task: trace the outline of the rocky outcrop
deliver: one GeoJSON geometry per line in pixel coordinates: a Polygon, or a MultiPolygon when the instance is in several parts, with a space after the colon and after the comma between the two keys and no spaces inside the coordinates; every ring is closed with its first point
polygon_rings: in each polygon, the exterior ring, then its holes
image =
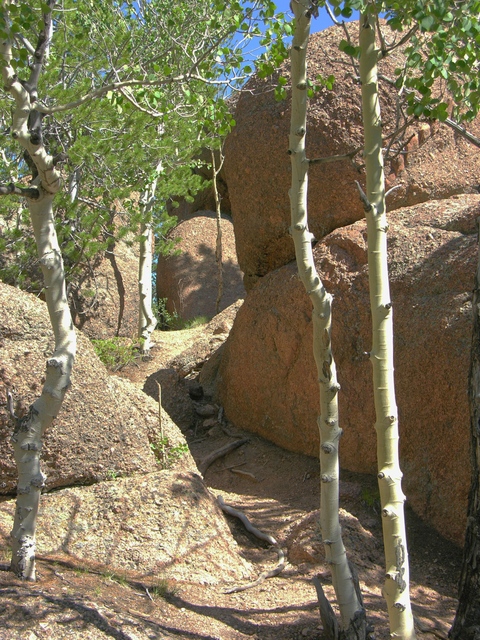
{"type": "MultiPolygon", "coordinates": [[[[61,412],[45,435],[41,467],[47,475],[46,494],[42,495],[37,532],[37,549],[42,556],[98,571],[120,572],[122,576],[154,576],[159,580],[186,580],[203,584],[231,583],[251,578],[251,566],[240,555],[222,513],[201,478],[181,432],[166,411],[162,409],[162,429],[158,421],[158,404],[132,383],[108,374],[96,356],[87,338],[78,332],[78,348],[71,388],[67,393],[61,412]]],[[[41,391],[46,358],[53,348],[50,325],[46,306],[35,297],[0,283],[0,343],[2,354],[0,369],[0,397],[5,398],[7,389],[12,390],[17,400],[16,413],[20,415],[41,391]]],[[[0,415],[0,494],[11,494],[15,491],[17,475],[9,440],[13,425],[4,402],[0,415]]],[[[16,501],[3,498],[0,505],[0,544],[6,549],[13,523],[16,501]]],[[[226,320],[219,317],[218,328],[223,330],[226,320]]]]}
{"type": "MultiPolygon", "coordinates": [[[[213,317],[216,312],[216,305],[218,281],[218,274],[215,253],[217,231],[215,214],[210,211],[202,211],[191,215],[177,226],[169,235],[170,239],[178,239],[178,254],[165,257],[160,256],[158,261],[156,286],[158,299],[166,299],[166,309],[171,314],[176,313],[183,321],[199,316],[213,317]]],[[[228,216],[222,216],[223,274],[223,294],[219,310],[223,310],[246,295],[242,280],[242,275],[238,266],[232,222],[228,216]]]]}
{"type": "MultiPolygon", "coordinates": [[[[47,488],[90,483],[112,476],[151,472],[157,469],[156,459],[149,444],[158,437],[158,405],[129,383],[109,375],[97,357],[88,339],[77,332],[77,355],[73,372],[71,389],[67,392],[60,414],[46,434],[43,452],[43,469],[47,476],[47,488]]],[[[17,415],[21,415],[41,392],[44,376],[46,359],[53,350],[53,338],[46,306],[34,296],[0,283],[0,344],[2,355],[0,366],[0,397],[5,400],[7,388],[12,390],[17,401],[17,415]]],[[[13,426],[4,404],[0,412],[0,494],[14,493],[18,477],[9,440],[13,426]]],[[[173,433],[173,425],[170,421],[170,429],[173,433]]]]}
{"type": "MultiPolygon", "coordinates": [[[[450,538],[462,543],[466,512],[466,497],[470,482],[469,455],[469,413],[466,393],[471,333],[471,292],[477,257],[475,219],[480,213],[480,195],[466,195],[400,209],[389,214],[389,257],[395,333],[395,364],[401,438],[400,442],[405,492],[414,510],[450,538]]],[[[316,456],[318,451],[318,389],[312,351],[311,304],[297,276],[294,263],[265,275],[249,293],[236,318],[216,373],[216,390],[228,418],[238,426],[261,435],[286,448],[316,456]]],[[[367,264],[366,229],[364,221],[334,231],[314,248],[316,264],[328,290],[334,295],[332,343],[341,387],[340,413],[344,436],[341,443],[341,466],[354,471],[372,473],[376,471],[374,415],[370,364],[367,355],[371,341],[367,264]]]]}
{"type": "Polygon", "coordinates": [[[102,339],[110,338],[116,335],[131,338],[137,335],[139,304],[138,281],[139,258],[138,245],[128,243],[123,240],[117,242],[112,250],[99,257],[92,269],[86,269],[78,281],[76,287],[71,289],[69,300],[72,315],[75,325],[91,338],[102,339]]]}
{"type": "MultiPolygon", "coordinates": [[[[246,290],[260,277],[294,259],[293,243],[289,235],[290,211],[288,192],[291,182],[290,160],[287,153],[290,122],[290,99],[276,103],[273,91],[277,78],[269,79],[254,78],[247,86],[248,90],[240,95],[235,113],[236,126],[225,142],[225,173],[233,216],[239,264],[245,275],[246,290]]],[[[392,138],[392,134],[403,121],[398,121],[396,90],[385,78],[393,80],[395,67],[402,66],[402,52],[398,49],[380,63],[383,131],[385,136],[385,158],[387,187],[397,187],[388,197],[388,208],[392,209],[466,192],[477,192],[480,172],[480,157],[475,147],[444,126],[415,122],[398,136],[392,138]]],[[[306,141],[308,158],[321,158],[361,150],[363,144],[360,87],[352,62],[338,50],[338,43],[344,34],[333,27],[311,36],[308,53],[308,76],[314,83],[319,73],[324,77],[334,74],[336,79],[333,90],[322,89],[309,103],[306,141]]],[[[318,240],[335,229],[360,219],[364,216],[354,180],[364,181],[364,170],[357,168],[349,161],[310,166],[308,201],[310,228],[318,240]]],[[[477,136],[480,132],[479,121],[468,125],[477,136]]],[[[356,164],[362,164],[361,154],[357,153],[356,164]]],[[[283,74],[289,76],[287,64],[283,74]]]]}
{"type": "MultiPolygon", "coordinates": [[[[70,488],[42,496],[41,511],[38,522],[37,546],[43,556],[67,560],[88,567],[102,566],[123,576],[132,572],[164,579],[185,580],[205,584],[243,580],[250,576],[251,567],[240,555],[223,516],[199,475],[189,471],[168,470],[146,475],[99,483],[89,487],[70,488]]],[[[13,524],[14,504],[10,502],[0,506],[0,539],[6,540],[13,524]]]]}

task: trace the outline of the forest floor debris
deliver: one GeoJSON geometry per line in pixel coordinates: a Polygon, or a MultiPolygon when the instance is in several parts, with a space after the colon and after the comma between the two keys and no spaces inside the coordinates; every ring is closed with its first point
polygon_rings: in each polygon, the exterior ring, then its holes
{"type": "MultiPolygon", "coordinates": [[[[173,358],[192,345],[201,334],[201,328],[165,333],[156,332],[152,359],[119,373],[153,394],[155,379],[161,378],[163,398],[170,398],[169,412],[183,431],[198,466],[211,453],[224,447],[235,438],[249,438],[248,443],[213,461],[205,472],[205,482],[214,495],[222,495],[225,501],[246,514],[254,526],[274,537],[286,554],[287,565],[281,573],[246,591],[226,594],[222,586],[164,579],[160,577],[88,568],[72,558],[71,562],[39,556],[38,582],[22,583],[8,572],[8,548],[0,558],[0,640],[68,639],[97,640],[111,638],[122,640],[170,639],[201,640],[287,640],[320,639],[322,634],[313,577],[319,574],[330,599],[332,595],[329,572],[323,561],[323,550],[318,526],[319,470],[316,459],[286,451],[254,435],[245,433],[229,424],[204,430],[200,423],[192,423],[192,401],[188,394],[188,381],[172,372],[170,364],[173,358]]],[[[446,639],[456,609],[456,591],[462,551],[424,524],[407,507],[407,521],[411,570],[412,601],[419,639],[431,640],[446,639]]],[[[342,522],[349,559],[356,565],[370,623],[374,624],[376,640],[387,640],[388,634],[386,607],[381,592],[384,574],[378,496],[375,478],[343,472],[341,486],[342,522]]],[[[238,519],[227,516],[229,526],[244,558],[255,567],[257,575],[272,568],[277,560],[276,550],[247,531],[238,519]]]]}

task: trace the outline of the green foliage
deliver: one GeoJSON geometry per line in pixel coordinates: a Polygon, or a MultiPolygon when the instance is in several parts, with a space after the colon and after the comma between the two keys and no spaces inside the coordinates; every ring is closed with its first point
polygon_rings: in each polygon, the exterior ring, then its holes
{"type": "Polygon", "coordinates": [[[210,318],[206,316],[197,316],[189,320],[184,320],[182,328],[185,329],[190,329],[198,327],[208,323],[209,322],[211,318],[210,318]]]}
{"type": "Polygon", "coordinates": [[[170,313],[167,308],[167,298],[161,298],[156,300],[155,310],[155,314],[158,322],[158,329],[165,331],[176,330],[180,328],[181,322],[177,312],[170,313]]]}
{"type": "MultiPolygon", "coordinates": [[[[437,0],[428,3],[408,2],[409,10],[404,21],[408,27],[415,21],[419,28],[412,36],[406,50],[407,58],[407,66],[398,74],[397,86],[409,89],[407,96],[409,103],[409,110],[412,114],[442,121],[451,115],[458,120],[471,120],[477,115],[480,103],[480,80],[478,76],[480,30],[480,2],[471,0],[460,3],[454,3],[443,0],[437,0]]],[[[394,27],[403,26],[398,22],[405,11],[403,6],[390,14],[389,22],[394,27]]]]}
{"type": "Polygon", "coordinates": [[[139,356],[140,351],[138,343],[135,343],[131,340],[124,338],[115,337],[107,339],[92,339],[91,341],[97,355],[109,371],[117,371],[128,365],[133,363],[139,356]]]}
{"type": "Polygon", "coordinates": [[[110,569],[105,569],[101,575],[105,579],[116,583],[124,587],[129,586],[129,581],[126,573],[121,574],[110,569]]]}
{"type": "Polygon", "coordinates": [[[183,320],[176,311],[172,313],[168,311],[167,306],[168,298],[161,298],[156,301],[155,309],[154,309],[158,324],[159,329],[163,331],[174,331],[194,328],[200,326],[209,322],[211,318],[204,316],[197,316],[188,320],[183,320]]]}
{"type": "Polygon", "coordinates": [[[381,508],[380,501],[380,496],[378,488],[371,489],[366,487],[363,487],[361,493],[361,500],[365,505],[373,510],[377,513],[379,513],[381,508]]]}
{"type": "Polygon", "coordinates": [[[350,42],[344,39],[340,41],[339,47],[341,51],[355,59],[358,59],[360,55],[360,46],[355,46],[350,42]]]}
{"type": "Polygon", "coordinates": [[[176,585],[170,580],[164,578],[159,580],[156,584],[151,587],[149,591],[153,599],[158,598],[167,599],[174,596],[178,594],[179,590],[178,586],[176,585]]]}
{"type": "Polygon", "coordinates": [[[323,89],[325,89],[329,91],[333,90],[334,85],[335,81],[335,77],[332,75],[325,77],[320,74],[318,74],[316,78],[316,82],[313,82],[307,79],[307,94],[309,98],[313,98],[315,94],[319,92],[323,89]]]}
{"type": "Polygon", "coordinates": [[[162,466],[163,469],[169,469],[190,450],[186,443],[180,443],[176,445],[171,445],[169,439],[166,437],[162,437],[150,445],[153,452],[158,461],[162,466]]]}
{"type": "MultiPolygon", "coordinates": [[[[171,196],[189,198],[205,185],[192,169],[198,168],[199,151],[206,146],[215,147],[235,124],[226,97],[233,87],[240,88],[256,68],[261,77],[273,72],[287,55],[285,40],[293,30],[271,0],[246,4],[237,0],[184,0],[173,5],[162,0],[140,3],[130,0],[120,3],[98,3],[88,0],[80,12],[76,0],[65,0],[60,4],[40,2],[10,3],[0,13],[0,30],[12,46],[13,65],[22,81],[28,80],[32,56],[27,41],[35,45],[44,26],[42,15],[51,11],[55,26],[39,88],[42,107],[46,112],[42,123],[44,144],[51,155],[66,154],[67,158],[61,169],[66,188],[55,197],[57,231],[72,299],[79,293],[85,274],[92,274],[107,252],[113,253],[118,240],[132,242],[138,238],[140,223],[152,223],[156,240],[156,252],[164,255],[175,252],[175,243],[166,236],[175,219],[167,215],[165,204],[171,196]],[[256,62],[244,49],[254,38],[261,42],[264,52],[256,62]],[[140,196],[155,179],[157,183],[155,201],[145,206],[140,196]]],[[[3,204],[0,244],[0,278],[9,283],[40,294],[43,286],[32,234],[23,212],[19,224],[14,206],[3,204]]],[[[4,153],[0,163],[0,182],[29,182],[30,170],[10,136],[0,133],[4,153]]],[[[0,101],[0,121],[5,132],[11,125],[11,101],[0,101]]]]}
{"type": "MultiPolygon", "coordinates": [[[[448,0],[394,0],[371,2],[364,0],[333,0],[331,3],[335,17],[349,19],[357,12],[372,12],[377,15],[384,15],[389,26],[399,33],[399,38],[406,38],[406,65],[396,71],[397,78],[396,83],[407,101],[409,115],[443,121],[450,117],[460,121],[469,121],[478,114],[480,106],[480,78],[478,72],[480,44],[480,0],[466,0],[462,2],[452,2],[448,0]]],[[[340,49],[354,58],[359,57],[359,48],[347,40],[341,40],[340,49]]]]}

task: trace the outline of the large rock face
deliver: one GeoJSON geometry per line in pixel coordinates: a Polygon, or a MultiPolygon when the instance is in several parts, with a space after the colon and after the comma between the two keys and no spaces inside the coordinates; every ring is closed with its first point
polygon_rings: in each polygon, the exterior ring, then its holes
{"type": "MultiPolygon", "coordinates": [[[[77,338],[77,355],[73,372],[71,389],[67,392],[60,414],[46,434],[43,452],[43,469],[47,476],[47,487],[51,488],[76,484],[88,484],[113,475],[127,475],[155,471],[157,466],[150,444],[158,435],[158,410],[155,403],[129,383],[109,375],[95,354],[89,340],[79,332],[77,338]]],[[[7,389],[13,390],[17,403],[17,414],[21,414],[40,393],[43,385],[46,358],[53,352],[53,337],[46,306],[34,296],[0,283],[0,344],[2,356],[0,364],[0,397],[5,398],[7,389]]],[[[10,441],[13,425],[4,405],[0,413],[0,494],[12,493],[16,488],[17,474],[10,441]]]]}
{"type": "Polygon", "coordinates": [[[94,265],[92,270],[86,269],[76,288],[71,291],[69,302],[75,326],[80,329],[91,338],[106,339],[117,335],[132,338],[137,335],[139,302],[138,281],[139,255],[138,244],[131,245],[124,241],[120,241],[115,244],[114,250],[101,256],[94,265]]]}
{"type": "MultiPolygon", "coordinates": [[[[293,243],[287,231],[290,225],[290,207],[288,193],[291,183],[290,159],[287,154],[290,123],[290,98],[283,102],[276,102],[273,93],[276,78],[265,80],[254,78],[247,86],[249,90],[241,94],[235,114],[237,125],[227,139],[225,146],[225,173],[234,221],[238,257],[247,290],[260,277],[294,259],[293,243]]],[[[480,156],[474,147],[447,128],[420,123],[408,127],[399,138],[392,139],[391,135],[397,127],[396,91],[389,83],[381,81],[382,121],[387,151],[385,158],[387,185],[399,187],[388,197],[389,209],[410,205],[431,199],[445,198],[453,194],[476,191],[480,173],[480,156]]],[[[308,52],[308,76],[314,82],[318,73],[325,77],[334,73],[336,81],[333,91],[322,90],[309,102],[306,144],[308,158],[320,158],[360,150],[363,145],[360,87],[349,59],[338,50],[339,32],[333,27],[311,36],[308,52]]],[[[364,170],[357,171],[350,161],[310,166],[308,202],[310,228],[318,240],[334,229],[362,218],[363,213],[354,180],[364,181],[364,170]]],[[[380,63],[380,74],[394,79],[394,69],[402,64],[402,53],[396,50],[380,63]]],[[[480,133],[480,126],[478,122],[471,124],[472,132],[480,133]]],[[[362,163],[361,155],[356,155],[356,163],[362,163]]]]}
{"type": "MultiPolygon", "coordinates": [[[[37,545],[41,554],[89,566],[102,565],[122,574],[133,571],[146,575],[210,584],[238,581],[250,577],[251,566],[240,555],[221,512],[199,475],[191,471],[193,460],[183,471],[169,470],[82,487],[67,488],[42,496],[37,535],[37,545]]],[[[0,540],[5,543],[12,527],[15,508],[12,500],[0,504],[0,540]]]]}
{"type": "MultiPolygon", "coordinates": [[[[471,332],[471,294],[477,254],[475,220],[480,212],[480,195],[463,195],[445,201],[431,202],[392,212],[389,216],[389,259],[394,312],[397,401],[399,407],[401,454],[405,488],[409,501],[417,512],[450,538],[462,543],[465,520],[466,496],[470,481],[469,456],[469,415],[467,399],[467,381],[471,332]]],[[[312,455],[318,454],[318,388],[312,350],[311,304],[296,274],[296,265],[290,264],[267,275],[248,294],[225,345],[217,376],[218,395],[228,418],[240,427],[257,433],[289,449],[312,455]]],[[[340,394],[340,414],[344,435],[341,445],[341,466],[354,471],[374,473],[376,469],[374,414],[370,363],[365,354],[370,349],[371,337],[367,266],[366,227],[363,221],[333,232],[315,247],[316,264],[328,290],[334,294],[332,343],[342,390],[340,394]]]]}
{"type": "MultiPolygon", "coordinates": [[[[218,283],[218,274],[215,253],[217,230],[215,213],[208,211],[202,211],[191,215],[171,231],[170,238],[177,238],[180,254],[167,257],[159,257],[157,271],[157,299],[167,299],[166,308],[170,314],[176,313],[185,321],[200,315],[211,318],[215,315],[218,283]]],[[[235,242],[232,221],[226,216],[221,217],[223,256],[223,294],[220,305],[220,311],[225,309],[245,295],[241,273],[238,264],[235,247],[235,242]]]]}
{"type": "MultiPolygon", "coordinates": [[[[109,375],[94,353],[88,339],[78,332],[78,348],[71,388],[67,393],[60,414],[45,436],[42,467],[47,476],[47,494],[41,497],[37,534],[37,549],[52,560],[68,561],[101,571],[107,568],[122,575],[152,576],[212,584],[237,582],[251,577],[251,565],[242,558],[222,513],[200,477],[180,431],[166,412],[162,410],[162,431],[158,425],[158,404],[130,382],[109,375]],[[159,451],[160,436],[167,438],[170,452],[166,469],[161,469],[153,450],[159,451]]],[[[0,283],[0,397],[6,398],[6,389],[13,390],[18,401],[16,409],[19,415],[41,391],[46,358],[52,350],[51,330],[46,306],[33,296],[0,283]]],[[[13,493],[16,486],[16,471],[9,440],[13,426],[4,404],[0,414],[0,494],[13,493]]],[[[15,501],[3,498],[0,502],[0,547],[7,548],[14,518],[15,501]]]]}

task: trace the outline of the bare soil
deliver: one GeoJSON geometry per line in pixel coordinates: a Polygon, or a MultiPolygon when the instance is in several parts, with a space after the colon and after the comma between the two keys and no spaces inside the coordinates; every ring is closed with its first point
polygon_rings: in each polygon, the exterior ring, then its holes
{"type": "MultiPolygon", "coordinates": [[[[151,360],[133,365],[119,373],[142,387],[146,393],[158,398],[157,380],[162,385],[162,404],[186,436],[192,454],[199,467],[209,454],[237,438],[248,438],[248,442],[210,465],[204,475],[206,484],[215,495],[222,495],[225,501],[246,513],[256,527],[275,537],[287,554],[288,565],[278,576],[267,579],[259,586],[237,593],[227,594],[217,585],[147,578],[130,573],[118,574],[52,558],[39,558],[37,583],[23,583],[9,574],[6,553],[0,566],[0,640],[29,640],[53,638],[142,640],[146,639],[237,640],[252,638],[259,640],[293,640],[322,638],[322,630],[312,577],[319,574],[332,603],[333,597],[328,568],[325,564],[318,522],[319,490],[319,465],[316,459],[285,451],[263,439],[239,430],[221,416],[221,407],[216,407],[213,418],[200,417],[195,409],[213,404],[205,395],[194,404],[188,392],[194,384],[193,376],[181,377],[172,365],[174,358],[194,345],[202,334],[202,327],[183,331],[157,333],[151,360]]],[[[412,601],[419,639],[446,638],[455,613],[457,584],[462,551],[423,523],[407,507],[412,601]]],[[[341,485],[342,519],[345,543],[350,559],[357,568],[369,620],[374,626],[377,640],[389,638],[386,606],[381,594],[384,577],[378,495],[375,478],[344,472],[341,485]]],[[[238,519],[228,516],[228,523],[244,557],[261,573],[275,567],[278,558],[273,548],[246,531],[238,519]]]]}

